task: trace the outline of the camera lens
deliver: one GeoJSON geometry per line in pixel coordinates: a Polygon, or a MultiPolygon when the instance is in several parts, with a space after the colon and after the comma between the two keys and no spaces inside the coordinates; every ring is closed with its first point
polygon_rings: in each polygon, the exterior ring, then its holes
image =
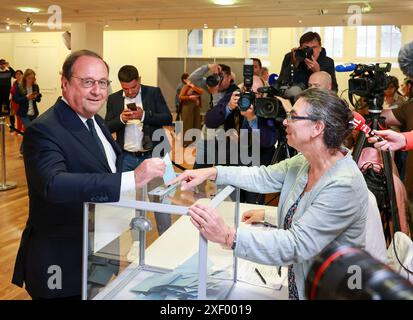
{"type": "Polygon", "coordinates": [[[350,247],[333,243],[325,248],[316,258],[308,273],[305,285],[306,296],[310,299],[365,299],[386,300],[390,299],[405,300],[409,300],[413,299],[413,286],[409,281],[393,271],[389,267],[374,259],[368,254],[360,249],[350,247]],[[357,274],[360,287],[354,287],[354,281],[357,274]]]}
{"type": "Polygon", "coordinates": [[[206,84],[210,87],[215,87],[219,84],[222,79],[223,78],[219,75],[211,75],[206,78],[206,84]]]}
{"type": "Polygon", "coordinates": [[[254,104],[255,97],[254,93],[250,92],[245,92],[240,95],[240,99],[238,100],[238,104],[240,111],[245,111],[253,104],[254,104]]]}

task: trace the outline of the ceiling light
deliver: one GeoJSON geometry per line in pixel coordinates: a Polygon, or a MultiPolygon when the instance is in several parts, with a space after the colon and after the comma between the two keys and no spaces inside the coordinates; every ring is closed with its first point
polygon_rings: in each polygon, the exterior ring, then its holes
{"type": "Polygon", "coordinates": [[[371,5],[368,3],[366,3],[365,6],[362,7],[362,13],[369,13],[372,9],[371,5]]]}
{"type": "Polygon", "coordinates": [[[30,13],[37,13],[41,11],[42,10],[37,8],[31,7],[18,7],[19,10],[23,12],[30,13]]]}
{"type": "Polygon", "coordinates": [[[213,0],[214,4],[219,5],[226,6],[235,4],[235,0],[213,0]]]}
{"type": "Polygon", "coordinates": [[[105,28],[108,28],[109,26],[109,24],[105,24],[105,28]]]}
{"type": "Polygon", "coordinates": [[[10,30],[10,25],[6,25],[5,29],[8,31],[10,30]]]}
{"type": "Polygon", "coordinates": [[[208,29],[208,25],[205,23],[203,27],[204,29],[208,29]]]}
{"type": "Polygon", "coordinates": [[[236,29],[238,28],[238,25],[234,25],[233,28],[236,29]]]}
{"type": "Polygon", "coordinates": [[[31,30],[32,30],[30,26],[26,26],[25,29],[26,32],[31,32],[31,30]]]}

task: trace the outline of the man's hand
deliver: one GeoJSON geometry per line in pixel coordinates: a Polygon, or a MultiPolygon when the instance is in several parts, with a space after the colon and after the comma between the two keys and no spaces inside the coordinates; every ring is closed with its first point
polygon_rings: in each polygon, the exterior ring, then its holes
{"type": "Polygon", "coordinates": [[[193,188],[207,180],[215,180],[217,173],[217,169],[213,167],[211,168],[206,168],[194,170],[186,170],[173,180],[166,182],[167,185],[172,185],[178,182],[181,182],[181,190],[185,191],[193,188]]]}
{"type": "Polygon", "coordinates": [[[158,158],[152,158],[144,160],[134,171],[135,175],[135,184],[136,188],[141,188],[149,182],[154,178],[158,177],[162,177],[164,173],[166,165],[162,159],[158,158]]]}
{"type": "Polygon", "coordinates": [[[394,130],[374,130],[373,133],[378,136],[379,136],[386,140],[380,141],[375,137],[370,137],[368,140],[369,143],[374,143],[374,147],[383,151],[396,151],[405,147],[406,145],[406,140],[405,136],[398,132],[392,131],[394,130]]]}
{"type": "Polygon", "coordinates": [[[121,118],[124,123],[125,123],[129,120],[133,120],[136,119],[141,120],[143,115],[143,109],[139,107],[138,107],[136,111],[133,111],[129,109],[124,109],[121,114],[121,118]]]}
{"type": "Polygon", "coordinates": [[[121,114],[121,118],[124,123],[125,123],[129,120],[133,119],[133,111],[132,111],[129,109],[124,109],[121,114]]]}
{"type": "Polygon", "coordinates": [[[228,101],[228,106],[230,110],[233,110],[237,108],[238,106],[238,102],[240,98],[240,92],[238,91],[234,91],[231,96],[229,103],[228,101]]]}
{"type": "Polygon", "coordinates": [[[242,111],[240,112],[242,116],[246,118],[249,122],[250,121],[256,118],[255,111],[254,112],[254,107],[252,104],[246,111],[242,111]]]}
{"type": "Polygon", "coordinates": [[[316,59],[313,56],[311,60],[307,58],[304,61],[308,68],[309,69],[313,72],[319,72],[320,70],[320,66],[316,59]]]}
{"type": "Polygon", "coordinates": [[[222,69],[220,65],[218,64],[208,64],[208,69],[214,74],[220,74],[222,71],[222,69]]]}
{"type": "Polygon", "coordinates": [[[143,115],[143,109],[140,107],[138,107],[136,111],[132,111],[132,119],[136,119],[141,120],[143,115]]]}

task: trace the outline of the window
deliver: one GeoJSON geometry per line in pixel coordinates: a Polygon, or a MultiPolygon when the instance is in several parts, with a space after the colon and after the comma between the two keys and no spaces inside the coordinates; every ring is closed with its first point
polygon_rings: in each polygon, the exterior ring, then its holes
{"type": "Polygon", "coordinates": [[[397,57],[401,46],[401,32],[400,28],[395,26],[389,25],[385,26],[381,26],[381,57],[397,57]]]}
{"type": "Polygon", "coordinates": [[[249,55],[254,57],[259,56],[267,56],[269,55],[268,46],[268,28],[259,28],[255,29],[250,29],[249,36],[249,55]]]}
{"type": "Polygon", "coordinates": [[[217,47],[234,47],[235,45],[235,30],[233,29],[216,29],[218,30],[214,30],[214,46],[217,47]]]}
{"type": "Polygon", "coordinates": [[[311,31],[314,32],[318,33],[321,37],[321,27],[307,27],[306,29],[305,27],[303,34],[311,31]]]}
{"type": "Polygon", "coordinates": [[[323,46],[326,50],[327,55],[333,57],[343,57],[343,27],[325,27],[324,30],[324,37],[322,40],[322,44],[323,46]]]}
{"type": "Polygon", "coordinates": [[[187,54],[190,56],[202,56],[203,50],[203,30],[201,29],[192,29],[194,30],[189,30],[187,38],[187,54]]]}
{"type": "Polygon", "coordinates": [[[357,26],[357,33],[356,56],[358,57],[376,57],[376,26],[357,26]]]}

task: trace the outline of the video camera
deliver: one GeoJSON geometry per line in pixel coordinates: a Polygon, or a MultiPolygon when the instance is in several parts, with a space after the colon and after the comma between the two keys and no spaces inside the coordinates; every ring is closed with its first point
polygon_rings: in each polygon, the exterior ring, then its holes
{"type": "Polygon", "coordinates": [[[386,73],[391,71],[391,63],[377,63],[368,65],[362,64],[358,64],[350,75],[349,84],[349,99],[352,105],[355,106],[353,102],[353,95],[357,95],[365,98],[369,106],[369,112],[381,112],[384,99],[384,91],[389,85],[391,81],[391,77],[386,73]]]}

